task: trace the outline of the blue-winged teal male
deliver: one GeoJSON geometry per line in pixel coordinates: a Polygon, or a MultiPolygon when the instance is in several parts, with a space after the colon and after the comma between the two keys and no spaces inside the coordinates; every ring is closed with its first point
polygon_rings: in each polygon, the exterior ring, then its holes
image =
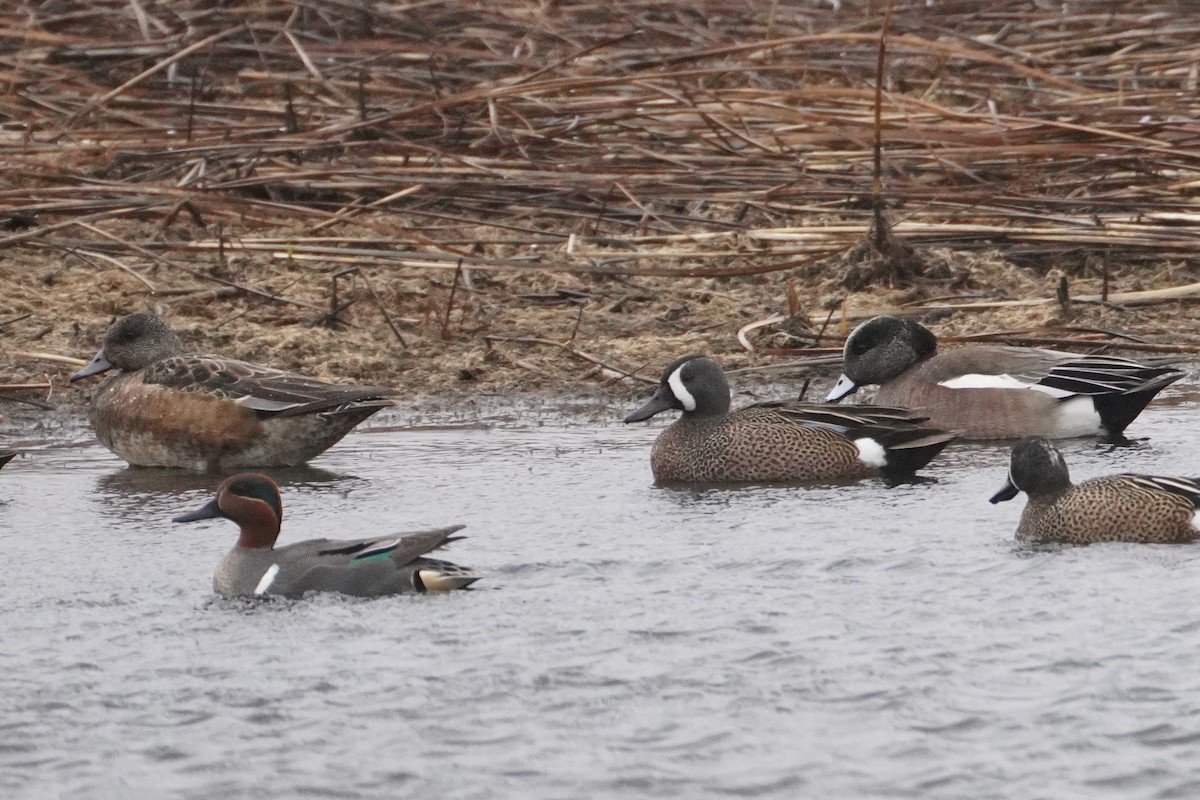
{"type": "Polygon", "coordinates": [[[1184,375],[1175,366],[1144,364],[1127,359],[1098,355],[1078,355],[1031,348],[994,345],[971,345],[938,353],[936,335],[912,319],[881,315],[862,324],[851,333],[844,347],[844,372],[827,399],[835,402],[865,385],[880,384],[874,402],[882,405],[903,406],[928,417],[930,425],[961,431],[964,438],[984,439],[1039,435],[1055,438],[1096,435],[1118,437],[1159,391],[1184,375]]]}
{"type": "Polygon", "coordinates": [[[113,369],[119,370],[102,383],[91,400],[90,418],[99,442],[131,464],[222,471],[258,466],[291,466],[301,464],[326,450],[367,417],[394,404],[386,397],[396,392],[382,387],[332,384],[306,376],[216,356],[184,354],[179,338],[161,317],[146,312],[122,318],[110,327],[100,350],[89,364],[70,377],[72,382],[113,369]]]}
{"type": "Polygon", "coordinates": [[[219,486],[216,497],[196,511],[174,518],[175,523],[223,517],[238,523],[241,532],[236,544],[217,567],[213,580],[214,592],[225,597],[273,595],[295,598],[310,592],[335,592],[358,596],[380,596],[407,592],[442,591],[464,588],[480,578],[474,571],[447,562],[426,557],[427,553],[461,538],[452,536],[462,525],[376,538],[352,540],[315,539],[275,548],[282,520],[282,502],[277,484],[264,474],[241,473],[228,478],[219,486]]]}
{"type": "Polygon", "coordinates": [[[872,407],[843,408],[820,404],[759,403],[731,412],[730,387],[720,367],[709,357],[693,355],[676,360],[664,370],[659,387],[647,404],[625,417],[625,423],[641,421],[668,409],[683,411],[681,418],[661,432],[652,449],[651,464],[656,481],[668,483],[813,482],[846,481],[880,474],[894,480],[913,474],[955,438],[956,434],[920,426],[920,420],[903,409],[872,407]]]}
{"type": "Polygon", "coordinates": [[[1017,539],[1081,544],[1108,541],[1145,542],[1189,542],[1200,536],[1196,513],[1200,503],[1200,483],[1196,479],[1125,474],[1095,478],[1076,485],[1071,482],[1067,466],[1060,453],[1045,437],[1027,437],[1016,444],[1012,452],[1008,478],[1003,488],[990,499],[992,503],[1010,500],[1023,490],[1029,496],[1016,533],[1017,539]]]}

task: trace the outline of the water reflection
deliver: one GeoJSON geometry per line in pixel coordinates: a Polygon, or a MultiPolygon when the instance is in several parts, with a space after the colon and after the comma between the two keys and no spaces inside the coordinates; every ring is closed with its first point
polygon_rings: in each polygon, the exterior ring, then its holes
{"type": "MultiPolygon", "coordinates": [[[[187,505],[196,503],[196,495],[212,494],[226,476],[164,468],[127,467],[104,474],[96,478],[92,495],[93,502],[102,505],[105,513],[129,520],[143,520],[152,515],[169,516],[188,510],[187,505]]],[[[313,492],[343,495],[370,482],[358,476],[312,466],[263,469],[279,484],[286,498],[289,488],[302,488],[313,492]]]]}
{"type": "MultiPolygon", "coordinates": [[[[467,538],[446,554],[488,574],[477,592],[364,601],[324,594],[302,601],[224,600],[211,592],[211,572],[236,535],[226,520],[200,530],[168,522],[211,496],[221,476],[126,467],[98,446],[43,450],[12,463],[0,482],[0,537],[9,564],[0,623],[10,647],[0,648],[0,797],[123,797],[148,786],[194,797],[252,796],[270,774],[272,796],[391,797],[401,793],[544,800],[577,795],[706,797],[734,793],[789,800],[793,797],[951,797],[1063,796],[1069,780],[1146,757],[1146,748],[1185,747],[1134,794],[1185,797],[1190,765],[1186,726],[1161,728],[1165,708],[1178,720],[1200,719],[1200,699],[1191,670],[1200,618],[1194,602],[1200,547],[1117,544],[1080,548],[1014,542],[1020,504],[987,504],[1006,474],[1011,442],[953,444],[923,472],[926,482],[890,488],[873,479],[846,486],[653,487],[648,462],[653,435],[613,423],[537,418],[521,411],[518,424],[354,433],[308,468],[267,471],[284,485],[285,535],[293,540],[465,523],[467,538]],[[421,769],[406,777],[383,753],[401,752],[421,769]]],[[[1061,443],[1075,480],[1123,471],[1190,475],[1200,471],[1197,407],[1154,404],[1135,424],[1136,446],[1115,448],[1084,439],[1061,443]]]]}

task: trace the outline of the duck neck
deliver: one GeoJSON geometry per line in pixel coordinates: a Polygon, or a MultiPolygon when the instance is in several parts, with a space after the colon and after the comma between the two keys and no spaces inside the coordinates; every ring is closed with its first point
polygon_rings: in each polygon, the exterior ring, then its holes
{"type": "Polygon", "coordinates": [[[246,549],[271,549],[274,545],[280,529],[280,521],[266,504],[255,503],[244,509],[245,513],[239,517],[240,534],[235,546],[246,549]]]}
{"type": "Polygon", "coordinates": [[[1054,504],[1074,486],[1068,481],[1066,482],[1039,486],[1032,492],[1027,492],[1030,503],[1043,506],[1054,504]]]}
{"type": "Polygon", "coordinates": [[[696,394],[696,408],[691,411],[685,411],[681,418],[700,421],[707,421],[724,417],[728,414],[731,406],[731,399],[727,385],[723,391],[709,391],[696,394]]]}
{"type": "Polygon", "coordinates": [[[722,409],[705,408],[683,413],[678,421],[682,423],[699,425],[712,423],[721,419],[727,415],[728,411],[728,404],[722,409]]]}

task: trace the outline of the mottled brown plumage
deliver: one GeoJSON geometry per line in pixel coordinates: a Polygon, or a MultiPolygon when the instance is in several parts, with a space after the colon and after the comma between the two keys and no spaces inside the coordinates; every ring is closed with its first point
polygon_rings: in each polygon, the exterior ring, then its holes
{"type": "Polygon", "coordinates": [[[990,501],[995,503],[1014,498],[1022,490],[1029,496],[1016,533],[1018,540],[1083,544],[1110,541],[1160,543],[1191,542],[1200,536],[1200,530],[1196,526],[1196,512],[1200,504],[1200,484],[1195,479],[1124,474],[1095,478],[1076,485],[1071,483],[1067,466],[1058,450],[1044,437],[1027,437],[1013,448],[1008,482],[990,501]]]}
{"type": "Polygon", "coordinates": [[[893,479],[907,476],[930,461],[956,435],[924,427],[907,410],[881,407],[842,408],[819,404],[763,403],[730,412],[730,388],[717,363],[703,356],[687,356],[667,366],[657,391],[646,405],[626,417],[626,422],[641,421],[669,408],[683,411],[681,418],[662,432],[652,448],[651,467],[656,480],[663,483],[829,482],[853,480],[881,474],[893,479]]]}
{"type": "Polygon", "coordinates": [[[301,464],[333,445],[356,425],[393,402],[386,398],[395,391],[380,387],[339,385],[242,361],[206,355],[184,354],[178,336],[156,315],[141,312],[121,319],[109,329],[102,348],[90,364],[70,378],[74,381],[115,368],[119,371],[104,381],[91,400],[90,418],[99,442],[133,465],[177,467],[212,471],[301,464]]]}

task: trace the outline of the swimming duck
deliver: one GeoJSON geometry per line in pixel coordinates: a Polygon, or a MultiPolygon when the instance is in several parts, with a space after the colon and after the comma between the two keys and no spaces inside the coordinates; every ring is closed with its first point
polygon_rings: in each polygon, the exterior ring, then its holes
{"type": "Polygon", "coordinates": [[[957,434],[920,426],[921,419],[903,409],[878,407],[835,408],[828,405],[772,402],[754,404],[731,413],[730,386],[718,363],[703,355],[689,355],[668,364],[655,393],[647,403],[623,419],[626,423],[642,421],[664,411],[677,408],[683,415],[658,436],[651,453],[651,467],[657,482],[712,483],[761,482],[815,482],[851,480],[881,474],[890,479],[902,478],[921,468],[947,445],[957,434]]]}
{"type": "Polygon", "coordinates": [[[225,597],[276,595],[295,599],[309,592],[336,592],[357,596],[380,596],[407,592],[442,591],[464,588],[480,577],[468,569],[424,555],[462,537],[451,536],[461,525],[384,537],[349,540],[314,539],[276,548],[282,517],[282,502],[278,487],[270,477],[256,473],[241,473],[224,480],[213,499],[196,511],[173,518],[178,523],[222,517],[236,522],[241,529],[237,543],[219,564],[213,577],[214,592],[225,597]]]}
{"type": "Polygon", "coordinates": [[[1200,481],[1192,478],[1122,474],[1091,479],[1077,485],[1071,482],[1067,466],[1061,454],[1049,440],[1043,437],[1025,437],[1013,447],[1006,485],[989,500],[994,504],[1012,499],[1023,490],[1029,497],[1016,533],[1016,539],[1080,544],[1108,541],[1171,543],[1192,541],[1200,536],[1197,510],[1200,506],[1200,481]]]}
{"type": "Polygon", "coordinates": [[[119,370],[101,384],[91,402],[90,418],[99,442],[130,464],[221,471],[258,466],[292,466],[302,464],[332,446],[363,420],[394,403],[386,398],[395,390],[373,386],[335,385],[306,376],[218,356],[184,354],[181,341],[160,316],[138,312],[118,320],[107,331],[102,348],[89,364],[69,378],[73,382],[114,369],[119,370]]]}
{"type": "Polygon", "coordinates": [[[844,348],[844,371],[826,400],[837,401],[865,385],[880,384],[874,403],[907,407],[927,416],[931,425],[961,431],[965,438],[984,439],[1042,435],[1053,438],[1099,435],[1117,438],[1159,391],[1184,375],[1178,368],[1162,364],[1151,365],[1113,356],[1071,354],[1033,348],[993,345],[966,346],[938,353],[936,335],[912,319],[894,316],[879,316],[860,325],[849,335],[844,348]]]}

